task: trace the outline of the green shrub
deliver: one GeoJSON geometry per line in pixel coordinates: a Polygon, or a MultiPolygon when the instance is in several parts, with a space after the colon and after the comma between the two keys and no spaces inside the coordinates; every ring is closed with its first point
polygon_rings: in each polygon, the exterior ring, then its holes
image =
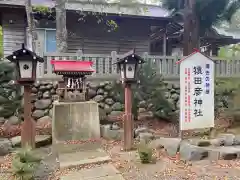
{"type": "Polygon", "coordinates": [[[21,98],[22,98],[20,94],[20,87],[19,85],[11,84],[10,82],[15,79],[14,77],[14,73],[15,67],[13,64],[8,61],[0,61],[0,108],[0,116],[6,118],[7,118],[18,113],[18,109],[20,108],[21,104],[21,98]]]}
{"type": "Polygon", "coordinates": [[[152,162],[153,150],[150,148],[149,148],[147,144],[143,142],[140,142],[138,149],[138,153],[141,161],[141,163],[146,164],[150,163],[152,162]]]}
{"type": "Polygon", "coordinates": [[[22,149],[18,152],[16,154],[13,159],[12,164],[12,170],[14,177],[18,180],[33,180],[34,174],[36,170],[40,164],[40,162],[42,159],[35,154],[34,153],[31,149],[32,148],[27,147],[22,149]]]}

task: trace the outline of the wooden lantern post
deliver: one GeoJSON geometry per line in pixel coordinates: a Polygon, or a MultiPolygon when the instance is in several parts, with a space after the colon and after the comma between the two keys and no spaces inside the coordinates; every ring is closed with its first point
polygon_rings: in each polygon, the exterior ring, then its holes
{"type": "Polygon", "coordinates": [[[132,92],[131,88],[132,84],[138,83],[137,82],[137,75],[138,69],[140,64],[144,63],[144,60],[139,56],[135,54],[135,50],[132,50],[127,53],[123,55],[123,56],[117,63],[117,65],[120,70],[122,82],[124,84],[125,96],[125,112],[123,118],[124,137],[123,142],[124,140],[124,151],[128,151],[133,149],[134,139],[134,135],[133,131],[134,127],[133,126],[134,124],[132,112],[132,92]]]}
{"type": "Polygon", "coordinates": [[[34,82],[35,82],[36,78],[36,72],[37,62],[39,62],[43,63],[44,59],[38,56],[33,52],[25,48],[23,43],[21,50],[20,48],[19,50],[13,52],[10,56],[6,57],[7,59],[16,64],[16,71],[17,75],[16,79],[18,84],[22,85],[24,88],[24,120],[22,124],[21,133],[21,143],[22,147],[30,146],[32,148],[36,147],[35,146],[35,136],[36,132],[35,121],[32,119],[31,114],[32,108],[30,95],[31,93],[31,87],[34,82]]]}

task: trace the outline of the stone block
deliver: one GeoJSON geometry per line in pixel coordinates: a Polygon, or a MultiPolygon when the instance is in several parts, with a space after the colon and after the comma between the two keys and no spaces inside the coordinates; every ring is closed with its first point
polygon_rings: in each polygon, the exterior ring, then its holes
{"type": "Polygon", "coordinates": [[[202,139],[189,139],[189,143],[196,146],[203,147],[207,147],[211,145],[211,144],[210,140],[202,139]]]}
{"type": "Polygon", "coordinates": [[[0,156],[3,156],[11,152],[12,148],[12,145],[10,141],[6,138],[1,138],[0,141],[0,156]]]}
{"type": "Polygon", "coordinates": [[[152,133],[146,132],[141,133],[139,135],[139,139],[141,142],[145,142],[146,143],[151,142],[149,141],[154,139],[154,135],[152,133]]]}
{"type": "Polygon", "coordinates": [[[92,101],[88,101],[84,102],[54,102],[53,105],[52,131],[52,137],[53,143],[55,143],[74,140],[79,141],[93,139],[100,139],[100,127],[99,112],[98,105],[96,102],[92,101]]]}
{"type": "Polygon", "coordinates": [[[195,161],[202,160],[208,158],[208,151],[204,148],[190,144],[187,142],[182,142],[180,148],[180,157],[185,160],[191,161],[195,161]]]}
{"type": "Polygon", "coordinates": [[[175,156],[180,145],[181,141],[181,139],[179,138],[160,138],[158,140],[160,145],[161,144],[165,149],[168,154],[168,155],[173,156],[175,156]]]}
{"type": "Polygon", "coordinates": [[[161,142],[163,142],[159,139],[156,139],[154,140],[149,143],[149,147],[152,149],[156,149],[159,150],[163,148],[164,148],[164,147],[161,142]]]}
{"type": "Polygon", "coordinates": [[[221,134],[217,137],[224,140],[224,146],[230,146],[234,145],[235,137],[235,135],[233,134],[221,134]]]}
{"type": "Polygon", "coordinates": [[[112,130],[111,125],[101,125],[101,137],[105,138],[106,139],[118,140],[122,140],[123,136],[123,130],[121,129],[113,129],[112,130]]]}

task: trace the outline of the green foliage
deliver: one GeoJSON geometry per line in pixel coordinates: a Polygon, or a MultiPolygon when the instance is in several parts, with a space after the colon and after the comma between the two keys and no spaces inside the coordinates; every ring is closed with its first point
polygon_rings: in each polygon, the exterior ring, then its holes
{"type": "MultiPolygon", "coordinates": [[[[96,18],[96,22],[99,24],[100,24],[104,23],[107,27],[107,31],[110,32],[114,31],[118,29],[118,25],[115,21],[110,19],[111,20],[104,18],[107,16],[106,13],[89,12],[79,11],[79,10],[75,12],[77,12],[79,16],[79,20],[81,21],[85,21],[86,20],[88,16],[92,16],[96,18]]],[[[34,16],[35,20],[39,20],[43,19],[54,20],[56,19],[56,15],[55,8],[51,8],[44,6],[33,6],[33,8],[34,16]]]]}
{"type": "Polygon", "coordinates": [[[223,58],[227,60],[230,60],[235,59],[240,57],[240,44],[233,44],[235,45],[224,46],[226,47],[221,47],[218,53],[218,57],[223,58]]]}
{"type": "Polygon", "coordinates": [[[17,152],[13,159],[12,164],[12,171],[15,178],[19,180],[33,180],[34,173],[40,164],[40,163],[42,159],[35,154],[34,153],[31,148],[27,147],[22,149],[18,152],[17,152]]]}
{"type": "Polygon", "coordinates": [[[147,103],[152,105],[149,108],[154,114],[157,117],[161,119],[170,120],[171,118],[171,112],[172,114],[174,108],[168,99],[164,95],[167,90],[166,85],[162,76],[158,73],[157,72],[157,68],[152,63],[151,65],[151,61],[147,61],[140,70],[139,75],[140,84],[139,85],[135,92],[138,92],[140,100],[145,100],[147,103]]]}
{"type": "Polygon", "coordinates": [[[240,122],[240,84],[238,80],[233,78],[231,79],[222,80],[218,80],[216,81],[215,90],[215,110],[216,116],[215,114],[216,118],[219,112],[224,112],[224,114],[228,117],[232,117],[235,122],[238,121],[240,122]]]}
{"type": "Polygon", "coordinates": [[[34,12],[38,12],[48,14],[46,13],[51,13],[52,9],[45,6],[33,6],[32,8],[34,12]]]}
{"type": "MultiPolygon", "coordinates": [[[[234,1],[230,0],[196,0],[196,3],[194,7],[194,10],[198,19],[200,27],[200,34],[203,35],[206,31],[208,29],[212,27],[212,25],[224,20],[230,21],[232,16],[236,13],[240,6],[240,1],[238,0],[234,1]]],[[[171,10],[175,13],[178,12],[184,8],[184,4],[183,6],[184,1],[180,2],[179,0],[163,0],[163,6],[166,7],[171,10]]]]}
{"type": "Polygon", "coordinates": [[[0,108],[1,106],[0,112],[0,116],[8,118],[16,113],[21,104],[21,96],[17,93],[20,92],[20,88],[18,85],[12,84],[11,83],[12,80],[14,80],[14,70],[15,66],[11,63],[4,61],[0,61],[0,108]]]}
{"type": "Polygon", "coordinates": [[[152,162],[153,150],[150,148],[149,148],[147,144],[143,142],[140,142],[139,146],[138,147],[138,152],[141,162],[141,163],[146,164],[150,163],[152,162]]]}

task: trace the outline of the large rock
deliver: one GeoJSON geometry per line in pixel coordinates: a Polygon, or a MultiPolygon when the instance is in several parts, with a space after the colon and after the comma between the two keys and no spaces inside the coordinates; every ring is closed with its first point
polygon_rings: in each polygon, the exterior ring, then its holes
{"type": "Polygon", "coordinates": [[[119,102],[117,102],[113,104],[112,109],[114,111],[122,111],[123,107],[122,109],[122,104],[119,102]]]}
{"type": "Polygon", "coordinates": [[[124,112],[120,111],[113,111],[108,115],[107,119],[110,121],[118,121],[122,120],[122,119],[124,112]]]}
{"type": "Polygon", "coordinates": [[[105,98],[105,103],[109,105],[113,105],[114,103],[113,99],[109,98],[107,98],[106,100],[105,98]]]}
{"type": "Polygon", "coordinates": [[[0,117],[0,125],[4,124],[6,120],[4,117],[0,117]]]}
{"type": "Polygon", "coordinates": [[[46,127],[49,127],[51,125],[51,121],[52,121],[51,117],[47,116],[44,116],[40,118],[37,120],[36,126],[39,127],[44,127],[42,128],[46,127]]]}
{"type": "Polygon", "coordinates": [[[205,149],[201,147],[195,146],[191,144],[190,144],[187,142],[182,142],[180,146],[180,157],[185,160],[192,161],[202,160],[208,158],[209,154],[208,155],[208,150],[205,149]]]}
{"type": "Polygon", "coordinates": [[[227,146],[226,147],[210,148],[209,151],[209,159],[212,160],[234,160],[238,158],[240,154],[240,152],[239,148],[227,146]]]}
{"type": "Polygon", "coordinates": [[[45,91],[43,94],[43,98],[46,99],[50,98],[51,96],[50,91],[45,91]]]}
{"type": "Polygon", "coordinates": [[[141,142],[147,143],[154,139],[154,135],[152,133],[148,132],[143,132],[145,133],[140,133],[139,136],[140,143],[141,142]]]}
{"type": "Polygon", "coordinates": [[[101,89],[101,88],[97,90],[97,95],[104,95],[104,91],[105,93],[104,89],[101,89]]]}
{"type": "Polygon", "coordinates": [[[112,129],[111,125],[101,125],[100,127],[101,137],[106,138],[104,139],[117,140],[122,140],[123,134],[123,130],[119,129],[112,129]]]}
{"type": "Polygon", "coordinates": [[[107,91],[109,91],[113,89],[113,85],[112,84],[108,84],[103,88],[107,91]]]}
{"type": "MultiPolygon", "coordinates": [[[[35,138],[36,144],[36,148],[42,147],[43,146],[50,145],[52,141],[52,139],[51,135],[36,135],[35,138]]],[[[10,141],[13,147],[20,147],[21,145],[21,136],[17,136],[12,138],[11,137],[10,141]]]]}
{"type": "Polygon", "coordinates": [[[98,95],[94,97],[93,100],[99,103],[100,102],[104,100],[104,97],[102,95],[98,95]]]}
{"type": "Polygon", "coordinates": [[[52,100],[48,99],[40,99],[42,100],[37,100],[34,104],[35,108],[38,109],[42,110],[46,109],[52,104],[52,100]]]}
{"type": "Polygon", "coordinates": [[[37,93],[38,89],[35,87],[34,86],[31,90],[32,93],[37,93]]]}
{"type": "Polygon", "coordinates": [[[217,139],[212,139],[211,141],[211,145],[215,147],[223,146],[225,142],[224,143],[224,139],[220,138],[215,138],[217,139]]]}
{"type": "Polygon", "coordinates": [[[45,111],[43,110],[36,110],[32,113],[32,117],[36,119],[43,117],[45,115],[45,111]]]}
{"type": "Polygon", "coordinates": [[[12,145],[10,141],[6,138],[1,138],[0,141],[0,156],[3,156],[11,152],[12,148],[12,145]]]}
{"type": "Polygon", "coordinates": [[[109,105],[105,104],[104,106],[104,110],[105,110],[107,114],[111,113],[112,109],[109,105]]]}
{"type": "Polygon", "coordinates": [[[88,98],[91,99],[95,97],[97,95],[96,90],[90,89],[89,87],[88,92],[88,98]]]}
{"type": "Polygon", "coordinates": [[[146,112],[138,113],[138,120],[142,121],[143,120],[148,120],[153,118],[154,116],[152,112],[150,111],[146,112]]]}
{"type": "Polygon", "coordinates": [[[0,104],[2,104],[9,101],[8,100],[8,99],[0,95],[0,104]]]}
{"type": "Polygon", "coordinates": [[[36,81],[33,86],[37,88],[39,88],[41,84],[39,81],[36,81]]]}
{"type": "Polygon", "coordinates": [[[192,145],[202,147],[207,147],[211,145],[211,141],[210,140],[200,139],[189,139],[189,143],[192,145]]]}
{"type": "Polygon", "coordinates": [[[236,135],[234,139],[234,145],[240,145],[240,135],[236,135]]]}
{"type": "Polygon", "coordinates": [[[138,137],[140,133],[145,133],[149,132],[149,129],[146,127],[139,127],[135,129],[134,132],[135,136],[138,137]]]}
{"type": "Polygon", "coordinates": [[[162,141],[160,139],[156,139],[154,140],[149,143],[149,146],[152,150],[153,149],[159,150],[165,147],[162,145],[162,141]]]}
{"type": "Polygon", "coordinates": [[[52,139],[51,135],[36,135],[35,139],[36,141],[36,148],[42,147],[43,146],[50,145],[52,143],[52,139]]]}
{"type": "Polygon", "coordinates": [[[91,89],[96,90],[99,88],[99,84],[98,83],[90,82],[88,85],[91,89]]]}
{"type": "Polygon", "coordinates": [[[138,108],[147,108],[147,104],[146,101],[140,101],[138,106],[140,107],[138,108]]]}
{"type": "Polygon", "coordinates": [[[180,138],[159,138],[159,144],[161,144],[165,149],[168,154],[168,155],[173,156],[175,156],[180,146],[181,140],[180,138]]]}
{"type": "Polygon", "coordinates": [[[16,110],[17,109],[15,109],[12,107],[5,107],[0,105],[0,115],[5,118],[9,118],[9,117],[13,116],[16,110]]]}
{"type": "Polygon", "coordinates": [[[20,123],[20,122],[19,118],[15,116],[12,116],[9,118],[8,119],[5,123],[8,123],[10,125],[16,125],[20,123]]]}
{"type": "Polygon", "coordinates": [[[234,145],[235,135],[233,134],[221,134],[217,137],[224,140],[224,146],[230,146],[234,145]]]}
{"type": "Polygon", "coordinates": [[[11,137],[10,141],[13,147],[20,147],[21,143],[21,136],[16,136],[12,138],[11,137]]]}

